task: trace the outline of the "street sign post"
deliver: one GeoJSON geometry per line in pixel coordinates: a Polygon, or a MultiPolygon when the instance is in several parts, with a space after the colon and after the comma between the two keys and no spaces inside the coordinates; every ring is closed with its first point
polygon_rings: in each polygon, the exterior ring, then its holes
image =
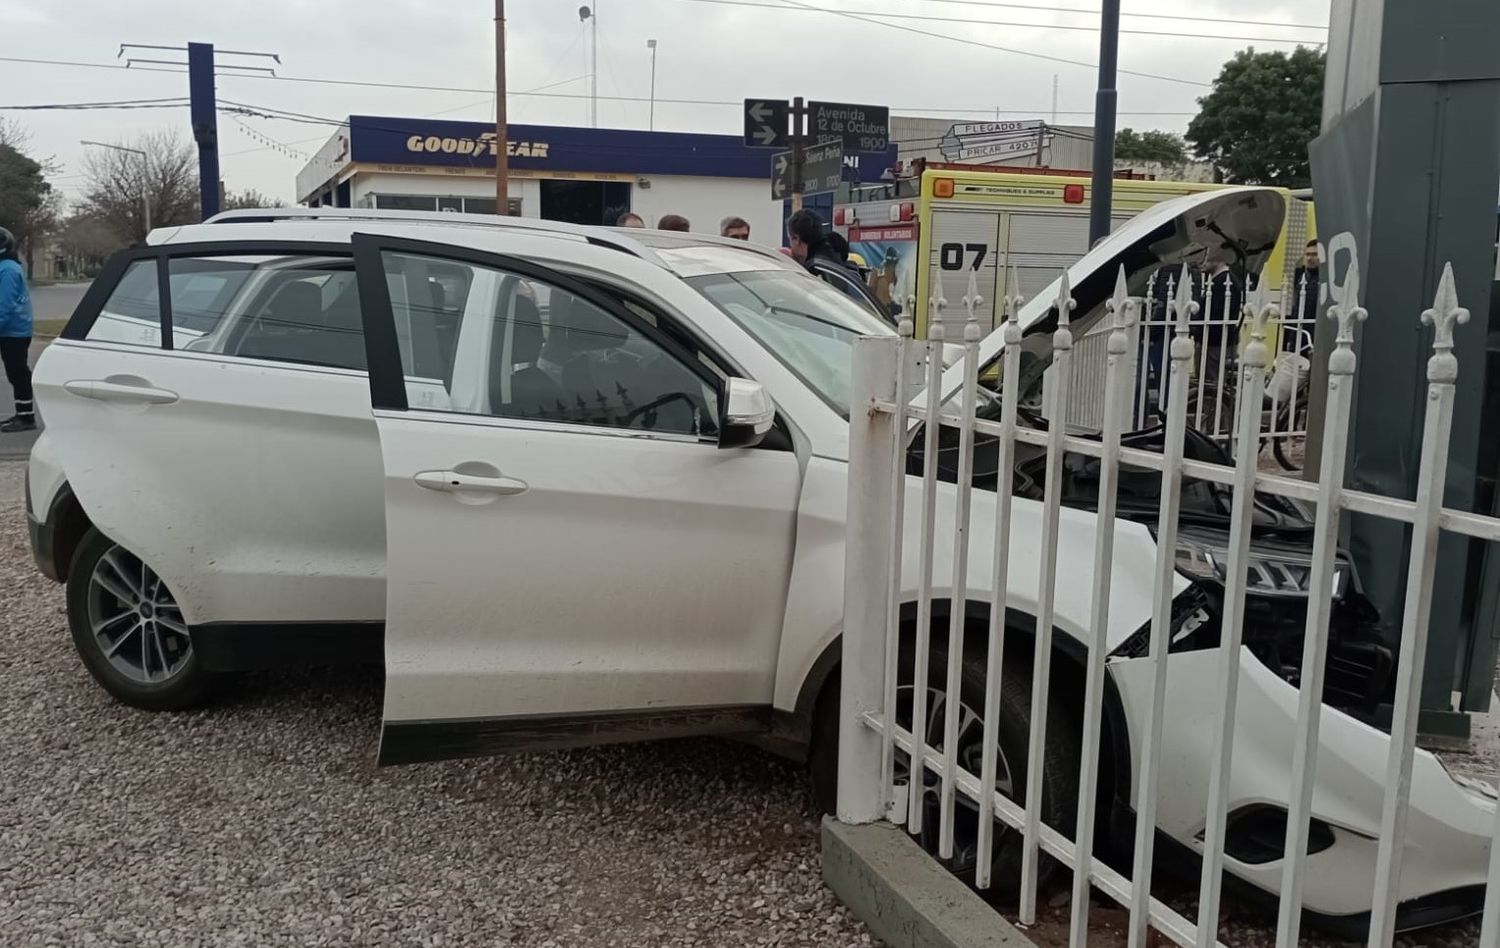
{"type": "Polygon", "coordinates": [[[793,151],[778,152],[772,159],[771,192],[773,199],[782,200],[793,196],[828,192],[837,190],[843,178],[843,147],[840,142],[830,141],[802,148],[800,176],[798,172],[797,152],[793,151]]]}
{"type": "Polygon", "coordinates": [[[788,130],[791,109],[787,100],[758,99],[744,99],[744,142],[746,146],[761,147],[785,147],[791,143],[792,137],[788,130]]]}
{"type": "Polygon", "coordinates": [[[854,104],[811,101],[807,107],[808,133],[812,141],[824,141],[835,140],[841,142],[844,152],[849,154],[884,152],[889,146],[889,111],[888,107],[854,104]]]}

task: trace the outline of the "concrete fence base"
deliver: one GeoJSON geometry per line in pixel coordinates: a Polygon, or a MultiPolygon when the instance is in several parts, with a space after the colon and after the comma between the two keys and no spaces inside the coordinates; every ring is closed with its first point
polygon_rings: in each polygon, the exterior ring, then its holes
{"type": "Polygon", "coordinates": [[[887,823],[849,825],[827,816],[822,827],[823,876],[826,883],[844,903],[888,948],[1031,948],[1034,944],[994,909],[926,853],[900,829],[887,823]]]}

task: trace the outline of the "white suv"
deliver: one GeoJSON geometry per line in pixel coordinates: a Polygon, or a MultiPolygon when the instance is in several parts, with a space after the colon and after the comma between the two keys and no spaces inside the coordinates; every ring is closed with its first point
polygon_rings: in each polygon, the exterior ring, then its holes
{"type": "MultiPolygon", "coordinates": [[[[736,734],[811,761],[816,793],[830,801],[834,777],[852,340],[893,331],[885,321],[773,251],[694,235],[578,228],[525,220],[331,211],[240,212],[166,232],[112,260],[35,372],[46,427],[31,456],[27,502],[40,569],[66,583],[74,645],[101,686],[137,708],[181,708],[208,697],[220,672],[279,663],[384,657],[386,690],[380,760],[387,763],[692,734],[736,734]]],[[[1387,736],[1335,706],[1325,714],[1306,905],[1325,922],[1358,928],[1369,911],[1387,736]]],[[[1298,699],[1293,674],[1248,645],[1243,675],[1227,869],[1260,890],[1275,892],[1298,699]]],[[[1480,906],[1494,803],[1419,752],[1402,886],[1406,926],[1458,917],[1480,906]]],[[[1142,214],[1073,267],[1079,333],[1099,318],[1114,270],[1125,263],[1133,287],[1210,235],[1279,228],[1282,199],[1262,188],[1183,197],[1142,214]]],[[[1150,702],[1136,649],[1150,615],[1156,543],[1141,517],[1118,524],[1106,712],[1105,818],[1128,839],[1135,782],[1131,741],[1150,702]]],[[[1196,724],[1218,706],[1196,684],[1217,648],[1210,573],[1180,577],[1181,651],[1171,662],[1167,732],[1159,826],[1189,858],[1199,844],[1209,751],[1196,724]]],[[[1076,696],[1088,615],[1095,515],[1068,508],[1060,543],[1070,582],[1059,590],[1049,769],[1077,774],[1076,696]]],[[[1017,616],[1004,689],[1015,726],[999,729],[1011,793],[1025,789],[1029,624],[1017,616]]],[[[1033,559],[1040,505],[1022,496],[1014,506],[1017,563],[1033,559]]],[[[1065,775],[1043,802],[1049,823],[1067,826],[1077,805],[1065,775]]],[[[961,701],[982,708],[984,654],[971,645],[961,701]]],[[[982,630],[991,593],[974,567],[965,606],[982,630]]],[[[1046,294],[1023,309],[1022,323],[1039,339],[1050,329],[1046,294]]],[[[1016,871],[1015,841],[996,850],[997,891],[1006,891],[1016,871]]],[[[1012,601],[1036,601],[1036,573],[1013,569],[1012,601]]],[[[993,523],[994,494],[979,491],[971,524],[993,523]]],[[[944,484],[938,514],[952,530],[954,490],[944,484]]],[[[951,565],[938,553],[936,589],[951,588],[951,565]]],[[[917,555],[907,555],[905,584],[915,599],[917,555]]],[[[929,689],[945,688],[939,660],[929,689]]]]}

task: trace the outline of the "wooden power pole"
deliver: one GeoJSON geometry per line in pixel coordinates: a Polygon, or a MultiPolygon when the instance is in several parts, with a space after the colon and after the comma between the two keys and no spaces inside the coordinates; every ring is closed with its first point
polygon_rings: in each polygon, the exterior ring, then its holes
{"type": "Polygon", "coordinates": [[[496,214],[509,215],[508,188],[508,135],[507,131],[504,0],[495,0],[496,86],[496,134],[495,138],[496,158],[495,175],[496,197],[496,214]]]}

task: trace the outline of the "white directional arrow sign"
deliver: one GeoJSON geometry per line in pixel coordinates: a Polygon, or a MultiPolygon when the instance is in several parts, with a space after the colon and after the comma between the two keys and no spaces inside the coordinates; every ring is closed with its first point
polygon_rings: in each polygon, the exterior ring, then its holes
{"type": "Polygon", "coordinates": [[[792,143],[788,130],[790,111],[790,105],[786,100],[758,99],[745,99],[744,104],[744,142],[746,146],[763,147],[785,147],[792,143]]]}

